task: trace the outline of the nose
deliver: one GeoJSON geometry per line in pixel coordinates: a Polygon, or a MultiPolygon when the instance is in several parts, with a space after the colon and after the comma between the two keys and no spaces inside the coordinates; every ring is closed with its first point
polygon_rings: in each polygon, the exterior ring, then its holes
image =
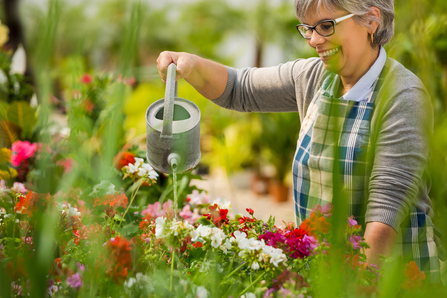
{"type": "Polygon", "coordinates": [[[313,48],[315,48],[319,45],[323,44],[325,41],[326,40],[325,37],[322,36],[315,31],[317,30],[313,30],[312,34],[310,39],[307,40],[308,44],[313,48]]]}

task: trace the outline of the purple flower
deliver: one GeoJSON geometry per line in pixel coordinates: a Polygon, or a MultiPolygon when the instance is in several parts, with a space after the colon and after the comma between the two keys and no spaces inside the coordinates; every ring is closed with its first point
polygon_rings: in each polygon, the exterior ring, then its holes
{"type": "Polygon", "coordinates": [[[79,273],[75,273],[77,274],[74,274],[70,277],[67,278],[67,282],[69,283],[70,287],[75,288],[73,289],[79,290],[83,285],[82,279],[80,274],[79,273]]]}
{"type": "Polygon", "coordinates": [[[83,264],[82,266],[82,264],[78,262],[77,265],[77,266],[80,272],[81,271],[85,271],[85,268],[83,264]]]}
{"type": "Polygon", "coordinates": [[[270,296],[274,293],[275,289],[273,288],[269,289],[268,289],[264,295],[263,298],[268,298],[273,296],[270,296]]]}
{"type": "Polygon", "coordinates": [[[359,223],[354,219],[354,216],[350,216],[348,219],[348,222],[351,227],[355,226],[359,223]]]}
{"type": "Polygon", "coordinates": [[[360,248],[360,245],[359,244],[362,239],[362,237],[357,235],[351,235],[350,240],[352,244],[354,249],[356,249],[360,248]]]}

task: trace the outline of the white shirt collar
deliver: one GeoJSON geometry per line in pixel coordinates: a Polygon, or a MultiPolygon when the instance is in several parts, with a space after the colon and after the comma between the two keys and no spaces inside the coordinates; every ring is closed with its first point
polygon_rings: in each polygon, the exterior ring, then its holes
{"type": "MultiPolygon", "coordinates": [[[[370,93],[375,81],[380,74],[385,64],[387,57],[386,52],[383,47],[380,47],[379,55],[378,57],[372,66],[367,72],[350,90],[341,97],[346,100],[357,101],[364,101],[368,100],[370,93]]],[[[336,84],[332,84],[333,89],[338,87],[338,81],[336,84]]]]}

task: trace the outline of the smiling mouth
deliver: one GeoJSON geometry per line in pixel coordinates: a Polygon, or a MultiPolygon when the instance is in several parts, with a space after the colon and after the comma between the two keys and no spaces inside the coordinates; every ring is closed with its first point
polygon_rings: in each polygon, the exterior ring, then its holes
{"type": "Polygon", "coordinates": [[[339,52],[340,51],[340,47],[332,49],[331,49],[327,51],[319,53],[319,56],[323,58],[327,58],[332,56],[339,52]]]}

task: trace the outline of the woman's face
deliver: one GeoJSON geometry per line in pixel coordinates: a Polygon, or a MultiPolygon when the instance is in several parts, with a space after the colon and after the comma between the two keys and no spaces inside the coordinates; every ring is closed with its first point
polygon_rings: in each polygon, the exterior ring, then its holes
{"type": "MultiPolygon", "coordinates": [[[[373,50],[368,39],[368,29],[357,24],[352,17],[335,24],[335,33],[330,36],[324,37],[320,35],[314,30],[311,38],[307,40],[308,44],[315,49],[323,62],[326,69],[346,77],[355,76],[359,69],[363,69],[366,61],[370,61],[367,55],[377,55],[377,51],[373,50]]],[[[312,26],[323,20],[333,20],[347,15],[350,13],[342,10],[328,11],[324,9],[320,9],[319,13],[312,13],[301,22],[312,26]]]]}

